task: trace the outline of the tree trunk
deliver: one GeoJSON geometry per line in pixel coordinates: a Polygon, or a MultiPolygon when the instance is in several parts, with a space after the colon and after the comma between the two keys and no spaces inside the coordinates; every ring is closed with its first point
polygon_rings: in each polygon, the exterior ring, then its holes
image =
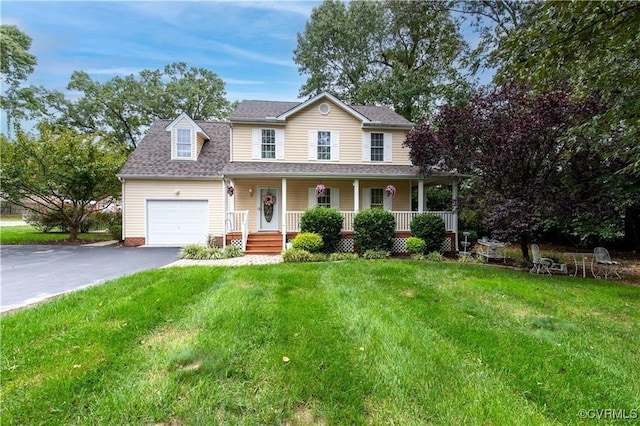
{"type": "Polygon", "coordinates": [[[80,225],[76,223],[77,224],[72,224],[70,227],[70,233],[69,240],[74,241],[78,239],[79,227],[80,225]]]}
{"type": "Polygon", "coordinates": [[[528,261],[530,260],[529,256],[528,247],[528,242],[527,238],[524,238],[524,237],[520,239],[520,246],[523,257],[524,260],[528,261]]]}

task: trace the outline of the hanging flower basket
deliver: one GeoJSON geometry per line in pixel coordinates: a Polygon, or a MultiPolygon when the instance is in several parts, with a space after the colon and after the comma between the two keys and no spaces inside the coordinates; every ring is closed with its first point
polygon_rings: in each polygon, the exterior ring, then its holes
{"type": "Polygon", "coordinates": [[[235,191],[233,186],[228,186],[227,189],[227,193],[229,196],[233,196],[235,191]]]}
{"type": "Polygon", "coordinates": [[[394,197],[396,193],[396,189],[395,186],[391,185],[387,185],[385,189],[385,191],[387,194],[387,196],[394,197]]]}
{"type": "Polygon", "coordinates": [[[322,184],[318,184],[315,189],[316,193],[316,196],[321,197],[319,196],[324,196],[325,194],[326,187],[322,184]]]}

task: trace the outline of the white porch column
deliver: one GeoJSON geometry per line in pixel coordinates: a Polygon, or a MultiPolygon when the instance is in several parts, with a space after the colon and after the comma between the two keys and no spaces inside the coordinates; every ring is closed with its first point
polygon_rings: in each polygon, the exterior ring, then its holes
{"type": "Polygon", "coordinates": [[[287,225],[286,221],[287,215],[287,179],[282,177],[282,194],[281,198],[282,202],[282,218],[281,222],[282,226],[282,244],[283,250],[286,249],[287,225]]]}
{"type": "Polygon", "coordinates": [[[354,189],[354,211],[357,212],[360,210],[359,202],[360,198],[359,193],[360,195],[359,184],[359,179],[354,179],[353,185],[354,189]]]}
{"type": "Polygon", "coordinates": [[[425,202],[424,195],[424,181],[425,180],[422,179],[418,180],[418,212],[422,213],[423,211],[424,213],[424,200],[425,202]]]}
{"type": "Polygon", "coordinates": [[[455,234],[455,250],[458,251],[458,195],[459,183],[460,182],[456,181],[452,183],[452,209],[454,218],[453,225],[453,230],[455,234]]]}
{"type": "Polygon", "coordinates": [[[228,208],[228,201],[227,186],[224,176],[221,183],[223,203],[222,232],[222,247],[226,247],[227,224],[228,208]]]}

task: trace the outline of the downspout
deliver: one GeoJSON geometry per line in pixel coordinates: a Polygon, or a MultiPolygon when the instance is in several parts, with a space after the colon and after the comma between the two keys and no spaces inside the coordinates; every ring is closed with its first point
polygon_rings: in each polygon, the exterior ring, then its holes
{"type": "Polygon", "coordinates": [[[126,231],[126,222],[125,218],[126,216],[124,213],[126,212],[125,205],[125,179],[121,177],[117,177],[121,183],[121,201],[122,223],[122,236],[121,236],[124,242],[125,239],[126,231]]]}
{"type": "Polygon", "coordinates": [[[223,248],[226,247],[226,239],[227,231],[226,227],[228,211],[228,200],[226,184],[224,175],[222,175],[222,179],[221,183],[223,198],[223,204],[222,227],[222,239],[223,237],[222,244],[223,248]]]}

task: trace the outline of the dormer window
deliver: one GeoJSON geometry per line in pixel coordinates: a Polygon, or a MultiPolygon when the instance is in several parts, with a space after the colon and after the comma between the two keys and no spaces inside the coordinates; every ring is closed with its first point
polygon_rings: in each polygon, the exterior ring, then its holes
{"type": "Polygon", "coordinates": [[[176,157],[181,158],[188,159],[192,157],[192,129],[177,129],[176,142],[176,157]]]}

